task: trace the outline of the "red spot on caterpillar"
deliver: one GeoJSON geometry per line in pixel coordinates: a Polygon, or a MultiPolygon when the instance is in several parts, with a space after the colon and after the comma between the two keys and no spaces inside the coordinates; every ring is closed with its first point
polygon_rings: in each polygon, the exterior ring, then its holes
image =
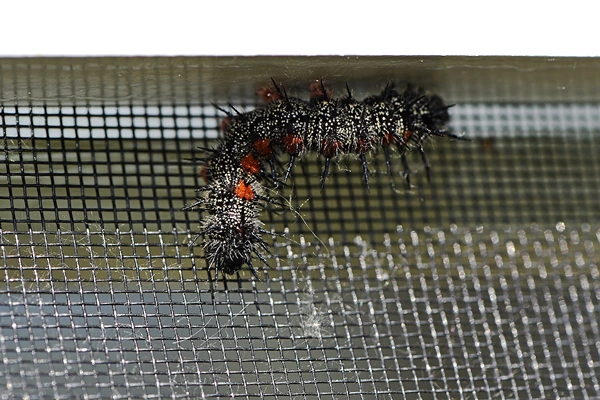
{"type": "Polygon", "coordinates": [[[226,132],[228,129],[233,119],[232,117],[226,117],[221,120],[221,130],[222,132],[226,132]]]}
{"type": "Polygon", "coordinates": [[[408,130],[405,130],[403,135],[403,139],[405,143],[409,141],[413,134],[413,132],[407,129],[408,130]]]}
{"type": "Polygon", "coordinates": [[[373,147],[373,143],[369,140],[364,138],[359,138],[358,143],[358,150],[359,154],[365,154],[370,151],[373,147]]]}
{"type": "Polygon", "coordinates": [[[247,184],[242,180],[241,179],[235,189],[235,195],[239,198],[249,201],[253,200],[255,196],[254,190],[250,184],[247,184]]]}
{"type": "Polygon", "coordinates": [[[327,99],[331,97],[332,95],[332,91],[328,88],[326,88],[320,80],[315,80],[310,83],[310,95],[311,99],[327,99]]]}
{"type": "Polygon", "coordinates": [[[208,183],[209,179],[209,171],[208,166],[205,166],[201,169],[200,174],[204,180],[204,181],[208,183]]]}
{"type": "Polygon", "coordinates": [[[382,146],[386,147],[390,145],[395,142],[395,138],[394,134],[390,133],[385,133],[383,137],[382,144],[382,146]]]}
{"type": "Polygon", "coordinates": [[[261,167],[260,165],[260,161],[251,153],[249,153],[241,159],[241,166],[243,170],[252,175],[254,175],[260,172],[261,167]]]}
{"type": "Polygon", "coordinates": [[[287,154],[294,156],[298,156],[302,152],[304,145],[302,137],[298,135],[292,134],[288,134],[283,137],[281,141],[282,143],[282,147],[287,154]]]}
{"type": "Polygon", "coordinates": [[[258,139],[253,142],[252,146],[253,148],[256,152],[259,157],[268,158],[272,155],[272,150],[270,144],[271,140],[269,139],[258,139]]]}
{"type": "Polygon", "coordinates": [[[342,145],[341,141],[333,140],[329,139],[325,139],[322,143],[321,153],[324,157],[328,158],[332,158],[338,155],[342,149],[342,145]]]}
{"type": "Polygon", "coordinates": [[[281,99],[281,97],[278,91],[274,87],[270,86],[266,86],[261,88],[257,91],[257,93],[262,100],[267,103],[267,104],[281,99]]]}

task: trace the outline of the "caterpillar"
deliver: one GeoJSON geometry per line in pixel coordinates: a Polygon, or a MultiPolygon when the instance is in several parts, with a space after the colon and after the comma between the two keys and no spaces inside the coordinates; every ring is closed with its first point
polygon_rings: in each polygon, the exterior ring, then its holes
{"type": "Polygon", "coordinates": [[[328,176],[331,161],[343,155],[353,155],[359,158],[365,183],[369,187],[368,155],[381,149],[384,153],[387,170],[391,174],[390,149],[397,149],[403,166],[403,174],[410,189],[410,177],[406,154],[413,149],[419,152],[429,181],[430,169],[422,144],[429,136],[443,136],[458,139],[464,139],[445,129],[449,120],[448,107],[440,97],[409,86],[400,93],[389,83],[380,94],[368,97],[361,101],[356,100],[346,84],[347,95],[335,99],[321,80],[310,83],[310,101],[289,96],[284,88],[272,80],[272,86],[266,86],[259,91],[260,97],[266,102],[266,106],[249,112],[240,112],[231,106],[232,111],[220,109],[228,115],[222,122],[223,139],[216,149],[205,149],[207,157],[200,159],[205,186],[199,189],[200,197],[184,209],[199,209],[205,212],[199,232],[192,244],[200,237],[204,237],[204,256],[209,267],[226,274],[234,274],[247,265],[253,275],[258,277],[253,262],[256,258],[266,264],[264,252],[271,254],[262,234],[270,234],[259,220],[259,213],[275,201],[265,193],[265,185],[277,189],[288,180],[295,161],[308,152],[315,152],[325,159],[321,182],[321,190],[328,176]],[[278,170],[279,160],[284,155],[290,156],[282,178],[278,170]]]}

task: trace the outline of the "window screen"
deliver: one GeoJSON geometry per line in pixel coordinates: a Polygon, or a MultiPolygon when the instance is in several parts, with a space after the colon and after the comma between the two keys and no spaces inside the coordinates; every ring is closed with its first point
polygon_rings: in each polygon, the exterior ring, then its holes
{"type": "Polygon", "coordinates": [[[234,59],[205,58],[155,59],[53,59],[3,60],[0,159],[0,390],[3,398],[196,398],[200,397],[486,399],[600,398],[600,275],[598,266],[600,242],[600,101],[591,89],[600,77],[595,60],[551,62],[539,59],[402,58],[234,59]],[[286,209],[261,212],[262,220],[274,234],[265,238],[273,253],[258,270],[259,280],[246,270],[224,279],[206,268],[201,246],[188,246],[199,230],[200,212],[183,210],[203,184],[199,165],[190,160],[204,156],[200,147],[217,146],[221,113],[215,105],[245,110],[261,106],[254,91],[273,76],[292,94],[305,97],[310,79],[325,78],[339,94],[347,81],[358,99],[378,92],[388,80],[425,86],[451,102],[451,129],[472,139],[467,142],[434,138],[425,145],[432,168],[432,180],[428,182],[418,154],[409,154],[413,187],[408,191],[397,159],[390,179],[382,153],[370,160],[370,190],[366,190],[359,161],[345,158],[334,165],[323,192],[319,189],[323,159],[308,156],[295,167],[290,185],[279,196],[286,209]]]}

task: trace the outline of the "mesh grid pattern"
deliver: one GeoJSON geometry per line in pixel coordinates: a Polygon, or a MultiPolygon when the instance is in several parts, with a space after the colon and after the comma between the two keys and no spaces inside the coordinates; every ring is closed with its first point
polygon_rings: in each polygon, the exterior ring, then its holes
{"type": "MultiPolygon", "coordinates": [[[[5,106],[1,113],[4,158],[0,166],[0,249],[2,256],[0,299],[0,385],[3,398],[130,398],[245,397],[290,398],[421,398],[425,399],[520,398],[600,398],[600,274],[598,267],[600,188],[600,112],[599,103],[460,104],[452,109],[453,129],[474,139],[470,142],[435,141],[428,145],[434,179],[427,183],[417,155],[410,157],[415,187],[407,191],[396,164],[396,178],[390,183],[381,154],[371,162],[371,191],[365,190],[357,160],[343,160],[320,193],[318,179],[323,160],[308,158],[294,169],[293,187],[283,194],[295,211],[262,214],[267,226],[284,236],[272,236],[273,253],[258,282],[246,271],[227,280],[213,281],[214,273],[206,270],[200,248],[187,246],[198,230],[199,213],[181,211],[202,184],[198,166],[187,160],[202,155],[196,146],[211,146],[218,135],[218,112],[212,105],[48,106],[5,106]]],[[[256,103],[235,105],[249,110],[256,103]]]]}

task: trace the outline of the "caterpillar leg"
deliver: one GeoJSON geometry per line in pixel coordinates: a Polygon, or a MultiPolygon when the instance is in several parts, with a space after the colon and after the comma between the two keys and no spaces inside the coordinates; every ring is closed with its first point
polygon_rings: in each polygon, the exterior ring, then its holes
{"type": "Polygon", "coordinates": [[[329,170],[331,158],[326,158],[325,163],[324,171],[323,171],[321,179],[321,191],[323,191],[326,178],[327,178],[329,170]]]}
{"type": "Polygon", "coordinates": [[[418,150],[421,156],[422,162],[425,167],[426,175],[428,183],[431,183],[431,169],[430,164],[428,160],[422,145],[418,147],[418,150]]]}
{"type": "Polygon", "coordinates": [[[363,175],[365,179],[366,187],[367,185],[367,190],[370,190],[369,183],[369,175],[368,171],[367,162],[365,154],[360,154],[359,158],[361,161],[363,169],[363,175]]]}
{"type": "Polygon", "coordinates": [[[410,174],[410,169],[407,158],[406,157],[406,153],[403,152],[401,155],[401,160],[403,167],[403,176],[406,182],[407,186],[407,187],[410,191],[411,187],[410,174]]]}

